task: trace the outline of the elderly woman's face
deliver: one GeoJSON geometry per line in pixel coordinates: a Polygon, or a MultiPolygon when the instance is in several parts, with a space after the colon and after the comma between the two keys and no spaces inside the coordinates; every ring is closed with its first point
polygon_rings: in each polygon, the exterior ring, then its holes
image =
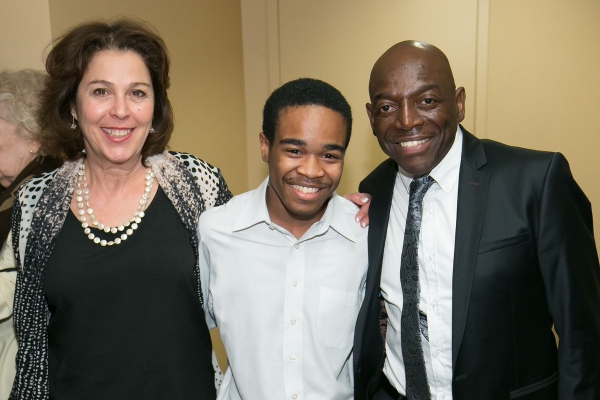
{"type": "Polygon", "coordinates": [[[5,188],[9,186],[19,174],[34,158],[39,148],[38,144],[22,137],[17,134],[17,126],[0,116],[0,185],[5,188]]]}
{"type": "Polygon", "coordinates": [[[84,145],[89,162],[109,167],[113,165],[125,165],[139,161],[142,149],[151,127],[154,107],[154,94],[149,72],[140,56],[135,52],[111,51],[101,51],[93,57],[78,87],[76,105],[72,110],[83,133],[84,145]]]}

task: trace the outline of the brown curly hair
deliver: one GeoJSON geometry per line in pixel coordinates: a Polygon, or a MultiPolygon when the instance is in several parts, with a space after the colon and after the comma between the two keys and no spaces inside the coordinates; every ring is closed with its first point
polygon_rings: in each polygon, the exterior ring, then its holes
{"type": "Polygon", "coordinates": [[[145,23],[127,19],[119,19],[113,22],[97,21],[86,22],[73,28],[55,41],[46,61],[46,68],[48,75],[45,86],[40,95],[40,106],[37,119],[41,129],[42,141],[45,153],[71,160],[79,158],[84,147],[83,135],[80,128],[71,129],[72,120],[71,109],[75,104],[78,86],[86,71],[91,60],[98,52],[110,50],[134,52],[142,58],[149,72],[153,87],[155,101],[153,119],[154,134],[150,132],[142,149],[143,158],[163,152],[166,148],[173,130],[173,112],[166,92],[170,85],[169,74],[170,63],[167,49],[161,37],[145,23]]]}

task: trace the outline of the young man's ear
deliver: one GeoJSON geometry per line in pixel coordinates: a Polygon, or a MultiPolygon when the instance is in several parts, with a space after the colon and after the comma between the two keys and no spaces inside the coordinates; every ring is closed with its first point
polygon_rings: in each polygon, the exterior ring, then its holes
{"type": "Polygon", "coordinates": [[[266,163],[268,162],[269,154],[269,142],[263,132],[260,132],[259,137],[261,153],[261,157],[264,162],[266,163]]]}

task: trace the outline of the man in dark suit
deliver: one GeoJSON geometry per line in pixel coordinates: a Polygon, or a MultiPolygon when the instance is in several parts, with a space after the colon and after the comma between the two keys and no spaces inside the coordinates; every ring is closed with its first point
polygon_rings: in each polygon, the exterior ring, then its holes
{"type": "Polygon", "coordinates": [[[383,151],[390,157],[375,169],[360,185],[360,191],[373,195],[370,211],[369,256],[366,296],[357,320],[354,351],[356,399],[466,400],[523,399],[600,399],[600,271],[593,233],[591,205],[571,175],[567,161],[560,153],[541,152],[507,146],[490,140],[480,140],[458,125],[464,118],[465,90],[456,86],[447,58],[439,49],[426,43],[409,41],[396,44],[379,58],[372,70],[369,85],[371,103],[366,106],[372,129],[383,151]],[[430,182],[419,199],[419,177],[430,182]],[[560,340],[558,350],[552,331],[553,324],[560,340]]]}

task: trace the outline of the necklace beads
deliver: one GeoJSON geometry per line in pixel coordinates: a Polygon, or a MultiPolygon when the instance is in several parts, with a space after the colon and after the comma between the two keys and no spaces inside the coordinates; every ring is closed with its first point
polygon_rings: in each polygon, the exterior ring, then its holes
{"type": "Polygon", "coordinates": [[[145,215],[145,211],[147,207],[155,175],[149,167],[146,171],[144,192],[139,202],[137,209],[133,212],[133,216],[122,224],[115,227],[110,227],[103,224],[96,219],[94,212],[89,202],[89,192],[85,172],[85,166],[82,162],[77,173],[77,187],[75,191],[78,213],[78,217],[85,234],[94,243],[103,246],[107,246],[118,245],[128,238],[138,227],[145,215]],[[107,233],[118,234],[113,240],[107,241],[96,236],[91,230],[92,226],[107,233]]]}

